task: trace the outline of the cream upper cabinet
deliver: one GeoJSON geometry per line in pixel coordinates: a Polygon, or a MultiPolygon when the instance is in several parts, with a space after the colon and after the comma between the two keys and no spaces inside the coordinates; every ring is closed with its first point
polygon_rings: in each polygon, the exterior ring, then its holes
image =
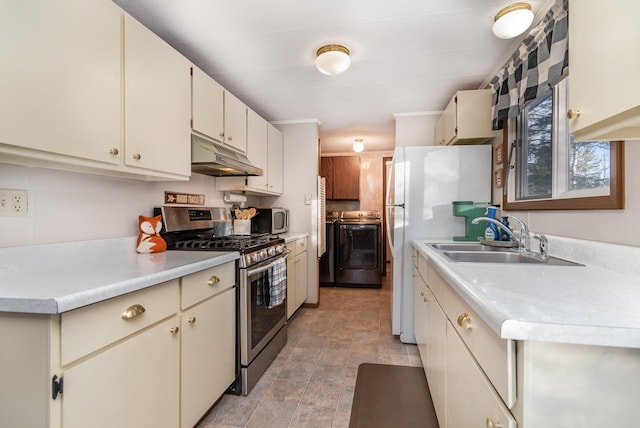
{"type": "Polygon", "coordinates": [[[438,119],[436,123],[435,130],[435,137],[434,144],[437,145],[445,145],[444,136],[444,122],[445,116],[441,115],[438,119]]]}
{"type": "Polygon", "coordinates": [[[439,124],[440,118],[436,125],[436,133],[437,139],[440,132],[442,133],[442,143],[436,141],[436,144],[447,144],[451,145],[456,144],[480,144],[485,142],[494,137],[495,135],[491,128],[491,89],[475,90],[457,91],[448,104],[443,113],[442,124],[439,124]],[[442,127],[441,131],[437,127],[442,127]]]}
{"type": "Polygon", "coordinates": [[[193,67],[192,76],[192,126],[193,130],[219,141],[223,142],[224,138],[224,88],[209,76],[197,67],[193,67]]]}
{"type": "Polygon", "coordinates": [[[12,153],[30,157],[58,154],[110,164],[120,163],[121,61],[121,11],[112,1],[33,0],[29,1],[4,1],[0,3],[0,37],[3,41],[0,58],[0,153],[12,153]]]}
{"type": "Polygon", "coordinates": [[[635,75],[640,67],[640,27],[637,22],[640,11],[640,3],[634,0],[621,0],[607,3],[605,8],[601,2],[593,0],[570,1],[569,26],[569,107],[580,114],[570,119],[570,132],[574,133],[574,140],[627,139],[640,139],[640,82],[635,75]]]}
{"type": "Polygon", "coordinates": [[[283,137],[281,132],[251,109],[247,109],[247,138],[248,142],[247,155],[252,163],[263,170],[263,176],[237,177],[220,177],[216,179],[216,189],[220,191],[242,191],[249,194],[264,195],[281,195],[283,190],[283,137]]]}
{"type": "Polygon", "coordinates": [[[274,126],[268,123],[268,190],[270,193],[281,194],[283,191],[283,134],[274,126]]]}
{"type": "Polygon", "coordinates": [[[125,117],[124,157],[126,165],[141,168],[166,172],[187,177],[191,174],[190,112],[191,99],[190,63],[179,53],[132,17],[125,13],[124,41],[125,117]]]}
{"type": "Polygon", "coordinates": [[[225,112],[224,115],[224,143],[243,153],[247,151],[247,107],[239,99],[229,92],[225,90],[224,99],[225,112]]]}

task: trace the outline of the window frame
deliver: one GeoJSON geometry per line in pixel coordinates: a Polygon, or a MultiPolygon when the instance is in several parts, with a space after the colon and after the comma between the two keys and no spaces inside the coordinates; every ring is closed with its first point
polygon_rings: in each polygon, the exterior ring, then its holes
{"type": "Polygon", "coordinates": [[[515,181],[516,155],[510,160],[511,148],[510,139],[515,146],[516,133],[509,130],[516,127],[509,121],[505,120],[503,132],[503,153],[507,154],[506,167],[507,177],[503,188],[502,201],[503,210],[514,211],[545,210],[586,210],[609,209],[624,209],[624,141],[610,141],[610,191],[608,195],[596,196],[552,198],[544,199],[512,200],[515,189],[515,181]]]}

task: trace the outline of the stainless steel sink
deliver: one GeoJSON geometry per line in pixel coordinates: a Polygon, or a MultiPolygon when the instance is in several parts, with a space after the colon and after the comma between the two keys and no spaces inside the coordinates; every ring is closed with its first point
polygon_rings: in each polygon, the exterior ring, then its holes
{"type": "Polygon", "coordinates": [[[484,263],[512,263],[539,264],[569,266],[582,266],[581,264],[558,258],[550,256],[545,260],[540,258],[513,250],[489,251],[449,251],[443,250],[441,253],[452,261],[457,262],[484,263]]]}
{"type": "Polygon", "coordinates": [[[481,251],[492,252],[511,251],[511,248],[507,247],[496,247],[485,245],[478,243],[435,243],[433,244],[427,244],[431,247],[437,250],[444,251],[474,251],[472,252],[481,251]]]}

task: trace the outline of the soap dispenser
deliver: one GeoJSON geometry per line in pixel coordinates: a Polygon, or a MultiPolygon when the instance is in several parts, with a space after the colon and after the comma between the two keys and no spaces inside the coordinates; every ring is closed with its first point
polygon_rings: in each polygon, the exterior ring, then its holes
{"type": "MultiPolygon", "coordinates": [[[[484,233],[484,239],[487,241],[496,241],[500,240],[500,234],[497,226],[491,222],[487,222],[484,233]]],[[[489,206],[486,211],[487,217],[496,220],[497,212],[497,207],[489,206]]]]}

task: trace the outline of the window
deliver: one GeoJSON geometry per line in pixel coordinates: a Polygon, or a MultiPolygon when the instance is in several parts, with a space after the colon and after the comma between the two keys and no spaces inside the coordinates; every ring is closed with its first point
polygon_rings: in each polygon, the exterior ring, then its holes
{"type": "Polygon", "coordinates": [[[515,140],[515,158],[510,157],[510,175],[503,199],[505,209],[601,209],[623,208],[623,142],[596,141],[576,142],[568,132],[567,105],[567,78],[554,85],[553,90],[534,100],[522,110],[519,116],[514,120],[516,132],[512,133],[505,129],[505,140],[515,140]]]}

